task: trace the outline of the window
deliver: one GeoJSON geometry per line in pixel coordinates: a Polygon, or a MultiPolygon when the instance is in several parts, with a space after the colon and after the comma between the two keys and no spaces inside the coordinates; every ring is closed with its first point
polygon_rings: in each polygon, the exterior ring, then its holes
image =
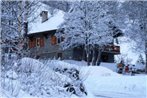
{"type": "Polygon", "coordinates": [[[29,41],[29,48],[33,48],[37,46],[40,47],[44,47],[44,38],[42,37],[38,38],[30,38],[29,41]]]}
{"type": "Polygon", "coordinates": [[[36,46],[43,47],[44,47],[44,38],[42,37],[38,38],[37,38],[36,42],[36,46]]]}
{"type": "Polygon", "coordinates": [[[36,46],[40,46],[40,38],[37,38],[36,42],[36,46]]]}
{"type": "Polygon", "coordinates": [[[51,43],[52,45],[56,45],[57,44],[57,40],[56,36],[52,35],[54,36],[51,36],[51,43]]]}
{"type": "Polygon", "coordinates": [[[59,39],[58,37],[58,43],[62,43],[60,42],[64,41],[64,37],[60,37],[59,39]]]}

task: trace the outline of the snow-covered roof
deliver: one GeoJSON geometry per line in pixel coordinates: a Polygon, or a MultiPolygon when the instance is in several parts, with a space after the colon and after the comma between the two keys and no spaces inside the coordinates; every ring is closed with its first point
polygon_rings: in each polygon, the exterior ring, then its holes
{"type": "Polygon", "coordinates": [[[52,16],[48,10],[48,20],[42,23],[42,19],[41,16],[38,15],[43,11],[47,11],[47,9],[45,9],[46,7],[39,9],[39,11],[37,11],[38,16],[36,21],[29,24],[29,29],[28,34],[37,33],[45,31],[48,31],[57,29],[60,24],[63,23],[64,19],[63,20],[64,14],[66,12],[60,11],[62,10],[57,10],[52,16]]]}

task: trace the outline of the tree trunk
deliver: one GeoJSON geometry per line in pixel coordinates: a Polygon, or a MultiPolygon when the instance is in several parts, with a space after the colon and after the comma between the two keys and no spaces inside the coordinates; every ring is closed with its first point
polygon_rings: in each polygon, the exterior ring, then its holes
{"type": "Polygon", "coordinates": [[[90,64],[89,53],[88,51],[87,56],[87,64],[89,67],[90,64]]]}
{"type": "Polygon", "coordinates": [[[86,50],[85,48],[86,52],[86,57],[88,67],[90,64],[90,60],[89,55],[90,51],[89,50],[89,46],[86,46],[86,50]]]}
{"type": "Polygon", "coordinates": [[[93,48],[92,57],[92,65],[96,65],[96,60],[95,51],[95,47],[93,48]]]}
{"type": "Polygon", "coordinates": [[[83,48],[82,51],[83,49],[82,53],[83,51],[82,56],[82,60],[85,60],[85,50],[84,46],[81,47],[83,48]]]}
{"type": "Polygon", "coordinates": [[[100,48],[98,54],[98,55],[96,63],[99,67],[100,64],[100,61],[102,52],[100,48]]]}

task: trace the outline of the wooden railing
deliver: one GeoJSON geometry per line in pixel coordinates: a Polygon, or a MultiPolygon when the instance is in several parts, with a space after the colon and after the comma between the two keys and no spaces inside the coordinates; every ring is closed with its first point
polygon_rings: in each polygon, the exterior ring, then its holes
{"type": "Polygon", "coordinates": [[[109,46],[105,46],[104,51],[105,52],[115,53],[119,54],[120,52],[120,46],[110,45],[109,46]]]}

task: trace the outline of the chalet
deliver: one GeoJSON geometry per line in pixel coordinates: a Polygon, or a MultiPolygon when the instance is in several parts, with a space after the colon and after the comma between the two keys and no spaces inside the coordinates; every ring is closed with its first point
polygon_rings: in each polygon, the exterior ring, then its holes
{"type": "MultiPolygon", "coordinates": [[[[49,15],[48,11],[44,11],[46,10],[40,12],[40,17],[41,17],[39,21],[36,21],[39,23],[35,23],[31,25],[31,29],[28,34],[28,43],[30,55],[30,57],[34,57],[42,59],[46,59],[50,58],[51,59],[56,58],[67,59],[82,60],[82,55],[83,57],[84,50],[82,47],[82,46],[77,47],[64,50],[63,51],[59,45],[59,44],[61,41],[55,35],[55,33],[58,33],[57,28],[64,20],[63,18],[64,14],[64,12],[60,10],[53,16],[52,15],[49,19],[49,15]]],[[[120,54],[120,47],[118,46],[116,46],[112,43],[111,45],[105,46],[105,48],[101,56],[101,61],[106,62],[114,62],[114,55],[120,54]]],[[[120,33],[116,33],[114,36],[114,38],[115,38],[121,35],[120,33]]],[[[98,54],[98,51],[96,51],[96,54],[98,54]]]]}

